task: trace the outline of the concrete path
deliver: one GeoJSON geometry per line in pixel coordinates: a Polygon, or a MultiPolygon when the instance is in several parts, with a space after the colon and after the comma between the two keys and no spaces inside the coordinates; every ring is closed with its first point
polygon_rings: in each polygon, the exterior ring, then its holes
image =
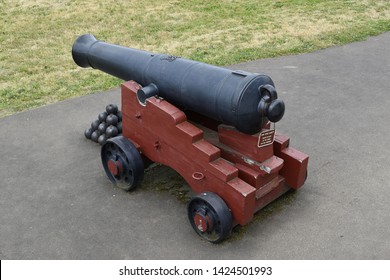
{"type": "Polygon", "coordinates": [[[147,172],[143,187],[130,193],[114,188],[105,176],[100,161],[99,146],[85,139],[82,132],[108,103],[120,103],[119,89],[74,99],[0,119],[0,179],[0,259],[390,259],[390,253],[390,57],[390,32],[363,42],[323,50],[308,54],[255,61],[231,66],[231,68],[269,74],[275,82],[280,96],[286,103],[286,115],[277,125],[277,130],[291,137],[291,145],[310,155],[308,181],[298,192],[288,194],[261,211],[248,226],[234,230],[231,238],[219,245],[210,244],[200,239],[193,231],[186,218],[186,204],[179,199],[186,183],[173,171],[164,167],[156,167],[147,172]]]}

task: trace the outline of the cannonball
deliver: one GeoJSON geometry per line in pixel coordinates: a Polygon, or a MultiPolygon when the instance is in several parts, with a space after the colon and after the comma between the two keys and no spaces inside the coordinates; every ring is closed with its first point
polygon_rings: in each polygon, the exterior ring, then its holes
{"type": "Polygon", "coordinates": [[[118,132],[119,134],[122,133],[122,122],[119,122],[117,125],[118,132]]]}
{"type": "Polygon", "coordinates": [[[106,123],[109,125],[116,125],[118,122],[118,117],[116,115],[112,114],[108,115],[106,119],[106,123]]]}
{"type": "Polygon", "coordinates": [[[98,120],[94,120],[91,124],[91,126],[92,130],[96,130],[98,127],[100,123],[100,121],[98,120]]]}
{"type": "Polygon", "coordinates": [[[107,123],[103,122],[101,123],[100,123],[97,130],[102,134],[104,134],[108,126],[107,123]]]}
{"type": "Polygon", "coordinates": [[[109,125],[106,130],[106,135],[109,137],[114,137],[118,135],[118,129],[117,127],[113,125],[109,125]]]}
{"type": "Polygon", "coordinates": [[[110,104],[106,106],[106,112],[109,114],[116,114],[118,111],[118,106],[114,104],[110,104]]]}
{"type": "Polygon", "coordinates": [[[104,134],[103,134],[99,136],[98,139],[98,143],[103,146],[106,142],[107,140],[107,136],[104,134]]]}
{"type": "Polygon", "coordinates": [[[90,128],[87,128],[84,133],[84,134],[87,139],[91,139],[91,136],[93,132],[93,130],[90,126],[90,128]]]}
{"type": "Polygon", "coordinates": [[[95,130],[91,135],[91,140],[95,142],[98,142],[98,139],[100,135],[100,132],[97,130],[95,130]]]}
{"type": "Polygon", "coordinates": [[[118,111],[116,115],[117,115],[119,123],[120,122],[122,121],[122,111],[118,111]]]}
{"type": "Polygon", "coordinates": [[[104,112],[100,113],[98,116],[99,121],[101,122],[105,122],[106,118],[107,118],[108,114],[105,110],[104,112]]]}

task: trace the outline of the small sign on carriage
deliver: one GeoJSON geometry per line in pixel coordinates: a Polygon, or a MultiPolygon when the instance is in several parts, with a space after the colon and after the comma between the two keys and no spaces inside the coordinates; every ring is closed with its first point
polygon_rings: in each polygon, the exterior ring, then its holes
{"type": "Polygon", "coordinates": [[[271,129],[267,130],[263,130],[259,135],[258,142],[258,148],[260,148],[273,144],[274,140],[275,133],[275,129],[271,129]]]}

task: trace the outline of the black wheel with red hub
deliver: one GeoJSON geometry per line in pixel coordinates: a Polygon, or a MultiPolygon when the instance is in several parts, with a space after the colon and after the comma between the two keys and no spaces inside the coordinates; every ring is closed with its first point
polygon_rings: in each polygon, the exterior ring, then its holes
{"type": "Polygon", "coordinates": [[[142,158],[136,147],[127,139],[122,136],[118,136],[107,140],[107,142],[102,146],[101,155],[102,163],[107,176],[110,180],[119,187],[125,190],[132,190],[140,184],[144,175],[144,166],[142,158]]]}
{"type": "Polygon", "coordinates": [[[228,207],[221,197],[214,193],[209,192],[198,195],[191,199],[188,205],[188,218],[195,232],[208,241],[214,243],[218,243],[230,235],[232,227],[232,216],[228,207]]]}

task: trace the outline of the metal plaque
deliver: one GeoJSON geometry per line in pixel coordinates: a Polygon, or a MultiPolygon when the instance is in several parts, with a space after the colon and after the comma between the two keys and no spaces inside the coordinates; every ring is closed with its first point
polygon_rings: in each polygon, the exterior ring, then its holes
{"type": "Polygon", "coordinates": [[[259,148],[267,146],[273,144],[274,140],[275,130],[273,129],[269,129],[271,130],[266,130],[261,132],[259,135],[258,142],[258,146],[259,148]]]}

